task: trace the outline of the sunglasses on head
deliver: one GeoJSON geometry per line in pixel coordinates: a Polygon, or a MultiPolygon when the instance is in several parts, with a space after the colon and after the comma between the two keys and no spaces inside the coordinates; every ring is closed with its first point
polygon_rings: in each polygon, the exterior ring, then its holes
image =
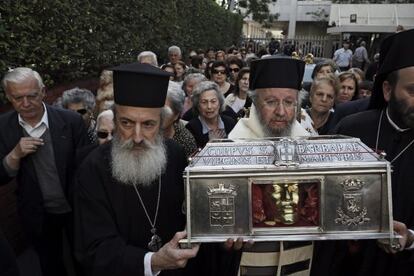
{"type": "Polygon", "coordinates": [[[76,111],[76,112],[82,115],[86,114],[87,113],[87,109],[79,109],[77,110],[76,111]]]}
{"type": "Polygon", "coordinates": [[[240,71],[240,69],[238,68],[231,68],[229,69],[231,72],[235,72],[236,73],[240,71]]]}
{"type": "Polygon", "coordinates": [[[106,139],[108,137],[109,133],[104,131],[98,131],[97,133],[97,137],[101,139],[106,139]]]}
{"type": "Polygon", "coordinates": [[[224,70],[217,70],[213,69],[212,72],[212,74],[221,74],[225,75],[226,73],[226,71],[224,70]]]}

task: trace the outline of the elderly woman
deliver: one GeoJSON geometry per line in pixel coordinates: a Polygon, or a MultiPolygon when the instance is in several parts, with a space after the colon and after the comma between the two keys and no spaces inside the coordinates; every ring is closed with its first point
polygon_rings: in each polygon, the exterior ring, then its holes
{"type": "Polygon", "coordinates": [[[213,139],[220,139],[227,138],[228,133],[232,130],[236,123],[232,118],[225,115],[220,115],[220,111],[222,111],[224,107],[224,99],[223,95],[219,89],[218,85],[210,81],[203,81],[197,85],[193,91],[192,99],[193,105],[193,110],[197,117],[192,119],[186,126],[186,127],[193,135],[197,143],[197,147],[204,147],[207,142],[213,139]]]}
{"type": "Polygon", "coordinates": [[[328,75],[328,76],[315,79],[311,86],[309,99],[311,104],[311,108],[307,109],[307,111],[311,118],[313,122],[313,128],[317,131],[319,135],[324,135],[328,133],[329,129],[329,121],[333,119],[333,114],[332,109],[334,105],[335,99],[339,89],[339,83],[337,77],[333,75],[328,75]]]}
{"type": "Polygon", "coordinates": [[[359,88],[358,85],[358,81],[354,73],[348,72],[343,72],[338,76],[340,84],[340,89],[335,101],[337,105],[338,104],[348,102],[357,98],[359,88]]]}
{"type": "Polygon", "coordinates": [[[312,76],[311,74],[312,79],[316,79],[322,77],[326,77],[327,75],[334,74],[335,72],[335,66],[333,62],[328,60],[329,61],[324,61],[317,63],[312,72],[312,76]]]}
{"type": "Polygon", "coordinates": [[[114,115],[112,110],[106,110],[104,111],[98,115],[96,122],[97,122],[96,126],[96,130],[98,142],[99,144],[103,144],[107,142],[112,140],[114,127],[114,115]]]}
{"type": "Polygon", "coordinates": [[[61,104],[63,108],[71,110],[80,114],[82,117],[88,129],[88,137],[91,143],[96,143],[96,136],[95,127],[96,123],[93,117],[93,113],[96,105],[95,101],[95,97],[92,92],[86,89],[82,89],[77,87],[72,89],[64,91],[61,98],[61,104]]]}
{"type": "Polygon", "coordinates": [[[192,103],[191,99],[193,88],[199,83],[203,81],[207,81],[207,79],[203,74],[199,73],[193,73],[195,74],[190,74],[185,77],[182,85],[182,89],[184,90],[186,96],[185,99],[182,114],[182,119],[186,121],[190,120],[194,117],[192,113],[192,103]]]}
{"type": "Polygon", "coordinates": [[[175,83],[170,81],[166,98],[166,101],[164,109],[163,130],[164,137],[172,139],[181,145],[184,149],[185,155],[189,158],[197,149],[197,145],[195,140],[193,136],[185,126],[184,121],[180,120],[180,115],[183,108],[184,100],[185,96],[179,85],[175,83]]]}

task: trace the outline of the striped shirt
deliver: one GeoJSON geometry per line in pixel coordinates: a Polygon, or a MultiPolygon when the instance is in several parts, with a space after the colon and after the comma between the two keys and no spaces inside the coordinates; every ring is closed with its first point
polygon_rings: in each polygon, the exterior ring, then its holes
{"type": "Polygon", "coordinates": [[[255,243],[252,248],[245,249],[242,255],[239,271],[239,276],[273,275],[278,276],[290,275],[295,276],[306,276],[310,274],[313,250],[313,241],[286,241],[284,242],[267,242],[255,243]]]}

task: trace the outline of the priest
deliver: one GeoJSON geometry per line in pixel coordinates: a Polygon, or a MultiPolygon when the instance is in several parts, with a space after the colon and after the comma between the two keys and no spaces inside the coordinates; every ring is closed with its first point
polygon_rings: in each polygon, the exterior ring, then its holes
{"type": "MultiPolygon", "coordinates": [[[[413,183],[414,175],[413,165],[414,151],[414,56],[412,52],[412,46],[414,42],[414,29],[395,34],[385,39],[381,45],[380,53],[379,70],[375,78],[374,93],[371,97],[371,110],[359,113],[346,117],[337,125],[336,133],[357,137],[364,143],[379,153],[386,153],[386,159],[392,164],[392,189],[393,215],[394,219],[403,223],[410,229],[414,229],[414,187],[413,183]]],[[[414,264],[414,255],[412,249],[412,234],[408,232],[410,238],[401,243],[401,247],[395,255],[387,253],[379,247],[376,241],[346,242],[338,250],[338,247],[328,250],[326,246],[322,246],[313,267],[316,275],[324,275],[318,270],[322,267],[326,275],[412,275],[414,264]],[[334,257],[334,261],[328,261],[329,257],[334,257]]],[[[396,222],[393,229],[407,237],[399,229],[400,223],[396,222]]],[[[336,246],[341,243],[337,242],[336,246]]]]}
{"type": "Polygon", "coordinates": [[[186,162],[183,150],[171,140],[164,140],[160,131],[163,115],[162,111],[168,86],[169,74],[155,67],[145,64],[128,64],[113,68],[115,105],[114,109],[115,133],[112,142],[99,147],[88,156],[78,171],[75,198],[75,208],[76,248],[77,256],[84,265],[87,275],[113,276],[118,275],[157,275],[183,275],[186,271],[182,269],[190,258],[196,257],[198,246],[188,249],[181,249],[178,242],[187,235],[183,230],[185,226],[185,217],[182,211],[184,197],[183,172],[186,162]]]}

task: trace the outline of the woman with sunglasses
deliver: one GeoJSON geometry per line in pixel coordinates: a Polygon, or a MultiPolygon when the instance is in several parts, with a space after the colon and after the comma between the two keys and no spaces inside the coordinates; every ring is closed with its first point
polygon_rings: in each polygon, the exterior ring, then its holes
{"type": "Polygon", "coordinates": [[[113,136],[114,124],[113,117],[114,119],[113,111],[111,110],[105,110],[98,115],[97,119],[96,130],[98,141],[99,144],[103,144],[112,140],[113,136]]]}
{"type": "Polygon", "coordinates": [[[97,139],[95,130],[96,122],[93,116],[93,112],[96,106],[95,97],[92,92],[86,89],[82,89],[77,87],[72,89],[64,91],[61,98],[61,106],[66,109],[76,112],[81,115],[83,119],[88,130],[88,137],[91,143],[96,143],[97,139]]]}
{"type": "Polygon", "coordinates": [[[219,87],[220,92],[226,97],[233,92],[235,88],[233,84],[232,86],[227,80],[228,74],[228,69],[226,63],[223,61],[216,61],[212,64],[211,71],[211,80],[215,82],[219,87]]]}
{"type": "Polygon", "coordinates": [[[238,75],[241,68],[243,68],[243,64],[242,60],[236,57],[237,56],[232,56],[227,59],[228,69],[229,67],[229,82],[233,85],[237,86],[236,80],[238,75]]]}

